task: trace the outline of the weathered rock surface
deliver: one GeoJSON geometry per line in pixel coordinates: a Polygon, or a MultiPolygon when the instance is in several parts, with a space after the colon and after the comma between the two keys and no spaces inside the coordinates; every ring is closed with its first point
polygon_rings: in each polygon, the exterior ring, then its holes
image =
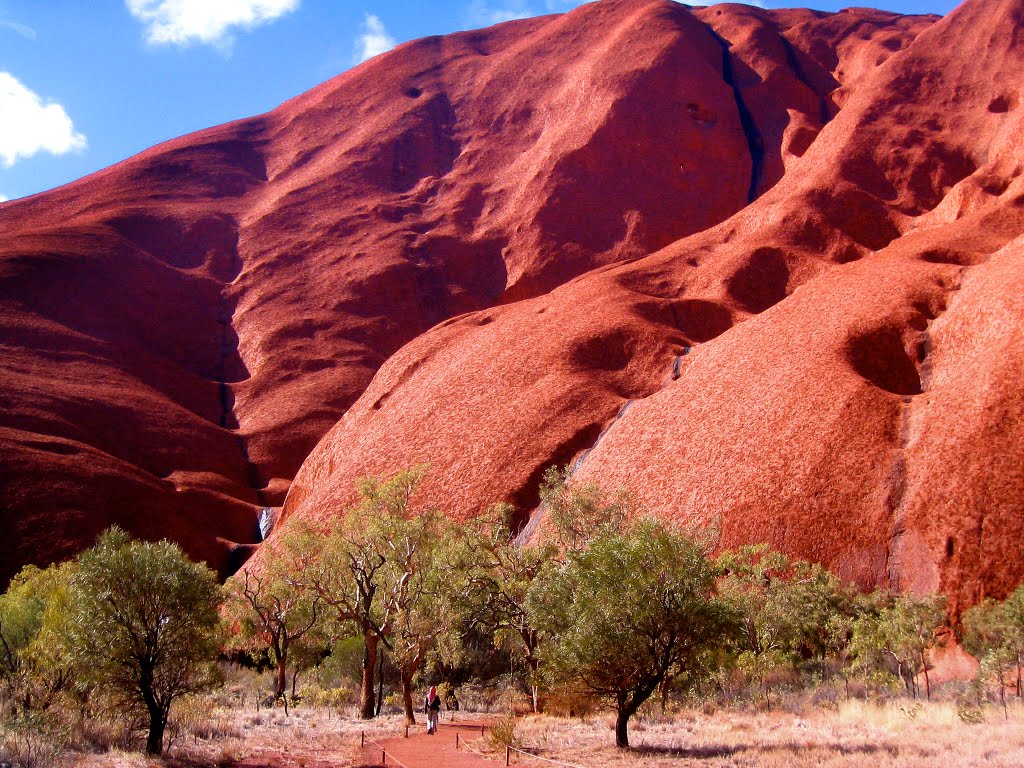
{"type": "Polygon", "coordinates": [[[64,188],[0,207],[0,399],[0,515],[14,536],[0,572],[73,553],[112,521],[146,537],[168,535],[226,571],[235,548],[258,541],[257,510],[286,500],[282,517],[329,518],[352,502],[354,478],[430,463],[424,497],[463,518],[499,500],[513,501],[529,534],[539,477],[548,465],[576,460],[578,478],[628,488],[653,512],[674,519],[720,520],[725,545],[758,539],[825,563],[859,582],[948,591],[960,602],[1006,591],[1024,577],[1022,362],[1024,190],[1020,177],[1021,0],[971,0],[944,20],[858,9],[832,14],[726,5],[691,10],[665,0],[603,0],[570,13],[405,44],[261,116],[178,139],[64,188]]]}
{"type": "MultiPolygon", "coordinates": [[[[986,594],[1001,595],[1024,579],[1024,406],[1017,381],[1024,366],[1024,298],[1020,278],[1024,255],[1020,129],[1021,3],[969,3],[911,39],[894,35],[846,60],[853,80],[821,102],[825,128],[813,127],[799,153],[784,150],[797,128],[773,122],[771,99],[749,113],[761,136],[783,137],[765,146],[761,196],[727,221],[635,261],[592,272],[541,297],[460,318],[417,339],[386,363],[366,392],[303,465],[285,508],[286,516],[330,516],[351,499],[351,477],[425,461],[433,468],[424,496],[466,516],[493,500],[507,498],[530,510],[538,475],[550,462],[576,459],[576,480],[629,489],[647,510],[662,517],[720,524],[724,547],[757,540],[824,563],[850,580],[922,591],[940,589],[950,594],[954,611],[986,594]]],[[[764,11],[728,9],[718,34],[737,34],[736,53],[767,83],[768,35],[749,32],[764,11]]],[[[797,47],[814,35],[796,24],[787,30],[797,47]]],[[[542,509],[528,522],[527,537],[542,523],[542,509]]],[[[718,8],[697,12],[714,25],[718,8]]]]}

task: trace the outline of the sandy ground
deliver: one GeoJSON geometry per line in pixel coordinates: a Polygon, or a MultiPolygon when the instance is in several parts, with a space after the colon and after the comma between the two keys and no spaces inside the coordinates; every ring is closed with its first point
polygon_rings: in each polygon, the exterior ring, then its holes
{"type": "MultiPolygon", "coordinates": [[[[515,730],[519,744],[548,758],[589,768],[798,768],[824,766],[828,768],[927,768],[936,766],[1017,768],[1024,765],[1024,707],[1015,706],[1005,721],[1000,710],[988,710],[984,722],[977,724],[962,723],[953,704],[915,705],[910,702],[880,707],[854,701],[833,711],[816,711],[803,716],[790,713],[685,712],[664,721],[637,721],[630,729],[631,750],[625,751],[614,748],[613,720],[608,716],[572,721],[545,717],[527,718],[515,730]]],[[[522,756],[521,765],[539,768],[543,763],[522,756]]]]}
{"type": "MultiPolygon", "coordinates": [[[[549,768],[555,762],[586,768],[800,768],[815,766],[830,768],[921,768],[939,766],[1002,768],[1024,767],[1024,706],[1014,705],[1005,721],[1000,710],[988,709],[983,723],[962,723],[952,704],[875,706],[852,701],[836,710],[807,713],[684,712],[662,718],[635,719],[630,728],[631,749],[615,749],[611,716],[602,714],[581,721],[534,715],[517,721],[513,744],[534,756],[512,750],[512,764],[524,768],[549,768]]],[[[82,768],[336,768],[340,766],[378,766],[382,763],[399,768],[497,768],[505,764],[504,749],[494,748],[478,729],[487,717],[461,715],[456,726],[444,720],[437,735],[427,736],[422,722],[411,728],[407,739],[401,716],[391,716],[368,722],[302,709],[287,717],[279,710],[261,713],[228,713],[211,738],[179,738],[160,760],[115,751],[105,755],[77,756],[67,764],[82,768]]]]}

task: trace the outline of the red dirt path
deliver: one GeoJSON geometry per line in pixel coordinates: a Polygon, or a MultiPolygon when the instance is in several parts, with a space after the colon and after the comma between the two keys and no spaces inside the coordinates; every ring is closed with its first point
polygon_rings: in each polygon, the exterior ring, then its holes
{"type": "Polygon", "coordinates": [[[493,768],[502,762],[479,754],[482,728],[490,727],[490,722],[474,720],[454,723],[442,720],[436,734],[428,735],[425,731],[425,723],[419,723],[409,728],[409,736],[380,740],[367,739],[365,748],[361,752],[362,766],[387,766],[411,768],[493,768]],[[386,762],[381,763],[382,749],[387,753],[386,762]],[[461,748],[456,748],[456,735],[461,743],[461,748]]]}

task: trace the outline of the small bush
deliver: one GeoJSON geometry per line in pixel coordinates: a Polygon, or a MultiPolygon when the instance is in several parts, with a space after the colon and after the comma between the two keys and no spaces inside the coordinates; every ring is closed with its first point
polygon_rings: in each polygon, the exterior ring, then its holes
{"type": "Polygon", "coordinates": [[[50,768],[57,765],[66,743],[66,735],[48,721],[36,713],[9,720],[0,730],[0,761],[16,768],[50,768]]]}
{"type": "Polygon", "coordinates": [[[518,742],[516,736],[516,732],[518,721],[516,717],[510,715],[502,718],[493,724],[488,735],[488,740],[491,746],[497,749],[501,749],[511,746],[518,746],[518,742]]]}
{"type": "Polygon", "coordinates": [[[956,704],[956,713],[959,720],[965,724],[976,725],[983,723],[985,718],[981,707],[965,698],[960,698],[956,704]]]}

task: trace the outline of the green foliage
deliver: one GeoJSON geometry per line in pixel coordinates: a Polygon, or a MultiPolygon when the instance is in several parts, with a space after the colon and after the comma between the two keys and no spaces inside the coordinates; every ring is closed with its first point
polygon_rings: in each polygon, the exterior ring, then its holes
{"type": "Polygon", "coordinates": [[[916,698],[919,694],[917,676],[920,671],[924,674],[927,695],[930,699],[930,687],[926,651],[933,644],[936,632],[945,620],[945,597],[937,595],[919,597],[908,594],[894,595],[878,591],[861,601],[861,616],[853,622],[850,646],[854,670],[867,680],[878,682],[893,680],[902,681],[908,693],[916,698]]]}
{"type": "Polygon", "coordinates": [[[814,662],[822,662],[834,648],[832,622],[841,613],[846,599],[838,579],[819,565],[792,559],[763,545],[753,545],[720,554],[717,563],[723,574],[719,582],[720,593],[739,617],[740,633],[736,660],[738,665],[761,689],[770,708],[770,682],[772,675],[787,671],[799,672],[814,662]]]}
{"type": "Polygon", "coordinates": [[[442,577],[438,552],[452,529],[436,510],[420,508],[412,502],[426,469],[416,466],[385,479],[363,478],[356,483],[362,500],[355,508],[348,510],[325,537],[316,537],[310,541],[301,567],[291,569],[296,585],[320,602],[330,613],[336,637],[354,631],[362,637],[364,652],[361,670],[360,705],[363,718],[374,718],[379,705],[374,687],[379,645],[390,651],[402,674],[403,694],[407,719],[414,719],[411,695],[412,678],[440,633],[441,605],[433,598],[442,577]]]}
{"type": "Polygon", "coordinates": [[[15,706],[16,714],[23,716],[34,710],[47,710],[61,696],[72,689],[74,676],[62,642],[68,614],[68,586],[74,563],[42,569],[27,565],[12,581],[6,593],[0,597],[0,675],[6,694],[15,706]]]}
{"type": "Polygon", "coordinates": [[[516,734],[517,726],[517,718],[513,715],[509,714],[496,721],[489,730],[488,735],[488,740],[491,746],[496,749],[503,749],[510,746],[517,747],[519,744],[516,734]]]}
{"type": "Polygon", "coordinates": [[[309,665],[318,657],[317,652],[327,642],[314,633],[321,618],[322,604],[318,595],[306,587],[302,580],[302,573],[313,560],[320,539],[312,529],[296,523],[267,543],[268,551],[263,561],[264,569],[259,572],[247,569],[228,582],[224,616],[232,632],[227,642],[233,649],[247,652],[255,657],[268,652],[276,668],[274,699],[286,703],[287,669],[290,661],[301,660],[309,665]],[[306,648],[300,647],[304,640],[308,643],[306,648]]]}
{"type": "Polygon", "coordinates": [[[1002,602],[987,599],[969,609],[963,617],[963,639],[965,647],[980,660],[977,684],[983,688],[996,688],[1006,715],[1006,678],[1015,673],[1018,697],[1022,695],[1021,669],[1024,658],[1024,584],[1002,602]]]}
{"type": "Polygon", "coordinates": [[[219,589],[214,573],[204,565],[191,562],[177,546],[166,541],[155,543],[136,541],[115,527],[102,534],[96,546],[80,555],[71,576],[67,607],[68,613],[62,643],[79,677],[96,685],[123,707],[147,712],[150,722],[147,752],[161,753],[164,730],[174,698],[203,690],[217,681],[215,662],[219,647],[218,626],[219,589]]]}
{"type": "Polygon", "coordinates": [[[594,483],[572,485],[568,483],[571,473],[569,465],[561,469],[552,466],[545,472],[540,490],[541,504],[552,526],[557,545],[562,551],[578,551],[584,548],[591,537],[600,533],[619,530],[634,510],[634,505],[625,492],[607,493],[594,483]]]}
{"type": "Polygon", "coordinates": [[[6,721],[0,727],[0,764],[12,765],[18,768],[49,768],[57,764],[68,736],[62,729],[55,725],[52,719],[39,712],[22,712],[17,716],[6,721]]]}
{"type": "Polygon", "coordinates": [[[530,587],[527,610],[535,623],[550,639],[542,648],[546,677],[554,683],[579,683],[597,697],[610,701],[617,709],[616,741],[619,746],[628,746],[627,721],[670,674],[702,675],[714,664],[714,648],[732,633],[735,623],[732,610],[715,596],[715,570],[702,547],[681,533],[649,520],[642,520],[617,533],[607,529],[592,537],[585,549],[569,553],[564,561],[549,565],[530,587]]]}
{"type": "Polygon", "coordinates": [[[527,600],[530,587],[545,565],[554,557],[556,550],[553,544],[517,544],[512,537],[512,508],[507,505],[496,505],[469,526],[462,536],[454,538],[446,554],[447,578],[444,598],[453,612],[453,621],[459,628],[459,643],[446,649],[445,658],[449,663],[480,666],[486,663],[490,643],[509,650],[526,667],[526,682],[530,689],[534,711],[538,708],[540,658],[538,654],[541,638],[527,610],[527,600]]]}

